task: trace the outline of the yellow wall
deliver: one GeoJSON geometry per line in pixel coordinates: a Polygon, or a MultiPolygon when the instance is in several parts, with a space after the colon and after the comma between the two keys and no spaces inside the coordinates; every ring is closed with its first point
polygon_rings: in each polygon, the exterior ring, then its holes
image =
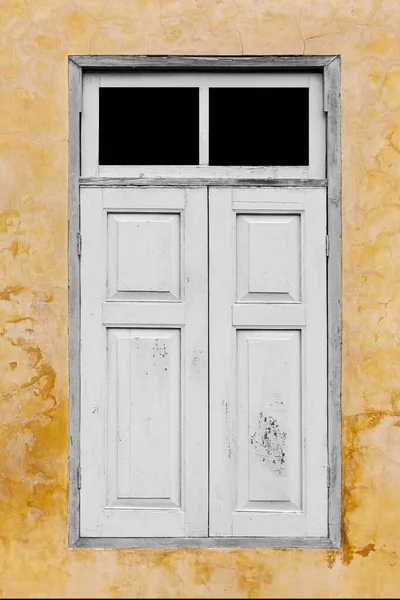
{"type": "Polygon", "coordinates": [[[0,4],[0,386],[0,584],[3,596],[194,596],[198,597],[315,596],[397,596],[400,592],[400,350],[400,8],[398,0],[3,0],[0,4]],[[342,54],[343,75],[343,182],[344,372],[343,376],[344,444],[344,545],[342,550],[106,550],[68,549],[67,539],[67,54],[342,54]]]}

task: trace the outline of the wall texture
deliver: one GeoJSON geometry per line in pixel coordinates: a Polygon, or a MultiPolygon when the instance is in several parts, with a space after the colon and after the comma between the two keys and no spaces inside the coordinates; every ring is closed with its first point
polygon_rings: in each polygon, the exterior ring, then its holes
{"type": "Polygon", "coordinates": [[[400,202],[400,12],[397,0],[4,0],[0,4],[0,393],[0,590],[3,596],[103,597],[166,596],[224,597],[291,596],[333,597],[398,596],[400,588],[400,202]],[[341,54],[343,71],[343,311],[344,544],[342,550],[114,550],[68,549],[67,543],[67,54],[341,54]]]}

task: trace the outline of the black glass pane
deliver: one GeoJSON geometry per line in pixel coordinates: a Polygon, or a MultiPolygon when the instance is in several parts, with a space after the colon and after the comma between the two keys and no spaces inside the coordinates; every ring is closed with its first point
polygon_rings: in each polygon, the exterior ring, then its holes
{"type": "Polygon", "coordinates": [[[199,163],[199,88],[156,88],[100,88],[99,107],[99,164],[104,165],[195,165],[199,163]]]}
{"type": "Polygon", "coordinates": [[[209,152],[210,165],[274,166],[309,165],[309,105],[308,88],[210,88],[209,93],[209,127],[210,131],[209,152]]]}

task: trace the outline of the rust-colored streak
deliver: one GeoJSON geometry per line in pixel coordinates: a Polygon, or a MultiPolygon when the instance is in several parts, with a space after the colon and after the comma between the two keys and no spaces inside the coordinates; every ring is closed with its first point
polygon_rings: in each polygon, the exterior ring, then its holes
{"type": "Polygon", "coordinates": [[[375,551],[375,544],[371,543],[367,545],[362,549],[355,553],[363,557],[368,557],[370,553],[375,551]]]}
{"type": "Polygon", "coordinates": [[[342,528],[343,544],[341,554],[342,560],[345,565],[349,565],[353,561],[354,551],[349,530],[349,521],[351,514],[357,507],[357,502],[352,492],[354,488],[357,484],[359,473],[361,467],[356,459],[358,450],[357,443],[357,436],[365,429],[374,427],[379,424],[384,415],[380,412],[374,411],[370,414],[361,414],[350,417],[345,420],[344,435],[345,441],[343,451],[343,488],[342,492],[343,504],[343,515],[342,528]]]}
{"type": "Polygon", "coordinates": [[[10,301],[11,300],[16,296],[22,293],[25,289],[25,287],[21,285],[15,285],[13,286],[8,286],[2,290],[0,292],[0,300],[6,301],[10,301]]]}
{"type": "Polygon", "coordinates": [[[328,568],[332,568],[337,557],[340,556],[344,565],[349,566],[353,559],[355,554],[366,557],[375,549],[375,544],[371,543],[365,546],[361,550],[357,550],[351,540],[350,525],[352,514],[359,508],[359,504],[354,493],[358,486],[362,476],[364,468],[359,456],[363,449],[363,447],[359,440],[360,435],[365,431],[377,427],[385,417],[391,418],[400,416],[400,412],[371,410],[345,419],[344,428],[343,467],[343,485],[342,496],[343,500],[342,543],[342,547],[340,551],[328,551],[327,558],[328,568]]]}

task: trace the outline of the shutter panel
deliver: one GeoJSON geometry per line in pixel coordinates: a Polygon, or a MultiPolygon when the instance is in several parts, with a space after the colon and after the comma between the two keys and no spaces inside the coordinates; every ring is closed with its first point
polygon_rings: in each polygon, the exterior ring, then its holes
{"type": "Polygon", "coordinates": [[[207,259],[207,189],[149,188],[106,189],[88,188],[81,191],[81,218],[82,240],[81,275],[82,302],[81,307],[81,537],[153,537],[206,536],[208,526],[208,432],[207,259]]]}
{"type": "Polygon", "coordinates": [[[273,536],[296,537],[327,536],[327,388],[326,262],[325,247],[326,221],[326,191],[321,189],[211,188],[209,194],[210,232],[210,536],[273,536]]]}

